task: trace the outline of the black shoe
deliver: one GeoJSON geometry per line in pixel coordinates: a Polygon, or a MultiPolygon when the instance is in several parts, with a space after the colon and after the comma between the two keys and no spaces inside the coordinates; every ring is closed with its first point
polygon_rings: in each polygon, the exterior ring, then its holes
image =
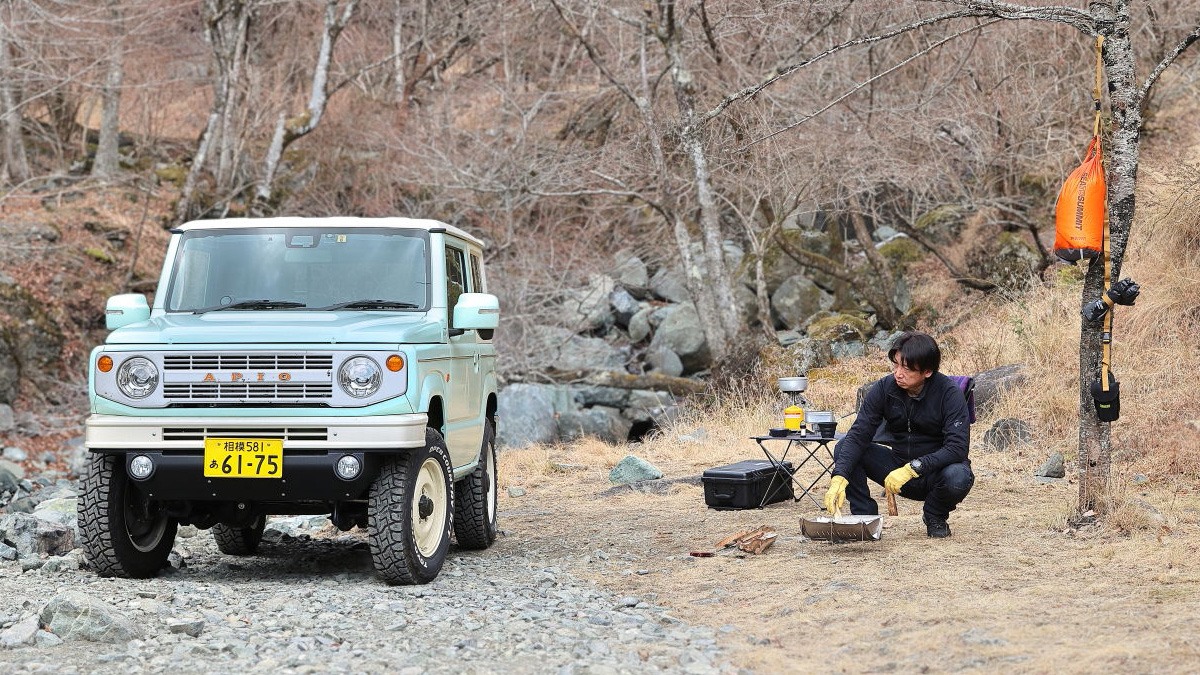
{"type": "Polygon", "coordinates": [[[931,538],[945,538],[951,536],[951,530],[946,520],[936,518],[922,517],[927,526],[927,536],[931,538]]]}

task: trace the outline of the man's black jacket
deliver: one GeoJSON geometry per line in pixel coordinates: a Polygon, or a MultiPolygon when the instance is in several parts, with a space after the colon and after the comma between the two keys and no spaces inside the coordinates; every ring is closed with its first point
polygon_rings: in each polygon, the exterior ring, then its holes
{"type": "Polygon", "coordinates": [[[894,376],[888,375],[876,382],[866,395],[855,422],[843,441],[839,443],[834,475],[848,477],[859,462],[864,449],[872,442],[882,421],[887,438],[881,442],[891,446],[898,456],[909,459],[921,458],[922,476],[953,463],[967,462],[970,442],[968,409],[963,393],[954,381],[939,372],[928,378],[919,395],[914,398],[896,384],[894,376]]]}

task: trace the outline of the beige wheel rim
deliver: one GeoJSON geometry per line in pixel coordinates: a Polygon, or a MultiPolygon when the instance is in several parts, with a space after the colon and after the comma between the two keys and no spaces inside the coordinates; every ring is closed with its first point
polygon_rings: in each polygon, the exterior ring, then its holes
{"type": "Polygon", "coordinates": [[[493,521],[495,516],[494,513],[496,505],[496,492],[497,480],[494,448],[489,446],[485,451],[487,456],[486,465],[487,476],[486,497],[486,514],[489,524],[493,521]]]}
{"type": "Polygon", "coordinates": [[[411,507],[414,544],[422,556],[429,557],[435,553],[445,535],[445,525],[447,517],[447,488],[438,462],[433,458],[428,458],[421,466],[416,479],[411,507]]]}

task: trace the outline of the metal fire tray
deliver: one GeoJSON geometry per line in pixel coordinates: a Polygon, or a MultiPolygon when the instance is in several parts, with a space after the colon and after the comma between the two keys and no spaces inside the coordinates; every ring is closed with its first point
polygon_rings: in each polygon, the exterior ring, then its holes
{"type": "Polygon", "coordinates": [[[819,541],[842,542],[874,541],[880,539],[883,527],[883,517],[879,515],[847,515],[834,518],[825,516],[813,518],[801,518],[801,533],[806,538],[819,541]]]}

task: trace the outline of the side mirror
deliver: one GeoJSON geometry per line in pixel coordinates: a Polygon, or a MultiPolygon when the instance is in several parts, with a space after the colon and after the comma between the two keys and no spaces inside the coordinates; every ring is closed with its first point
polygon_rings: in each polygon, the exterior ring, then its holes
{"type": "Polygon", "coordinates": [[[456,329],[473,330],[493,330],[498,327],[499,313],[499,301],[495,295],[480,293],[462,293],[453,309],[453,325],[456,329]]]}
{"type": "Polygon", "coordinates": [[[150,309],[144,295],[138,294],[121,294],[109,298],[106,304],[105,315],[106,328],[112,330],[150,319],[150,309]]]}

